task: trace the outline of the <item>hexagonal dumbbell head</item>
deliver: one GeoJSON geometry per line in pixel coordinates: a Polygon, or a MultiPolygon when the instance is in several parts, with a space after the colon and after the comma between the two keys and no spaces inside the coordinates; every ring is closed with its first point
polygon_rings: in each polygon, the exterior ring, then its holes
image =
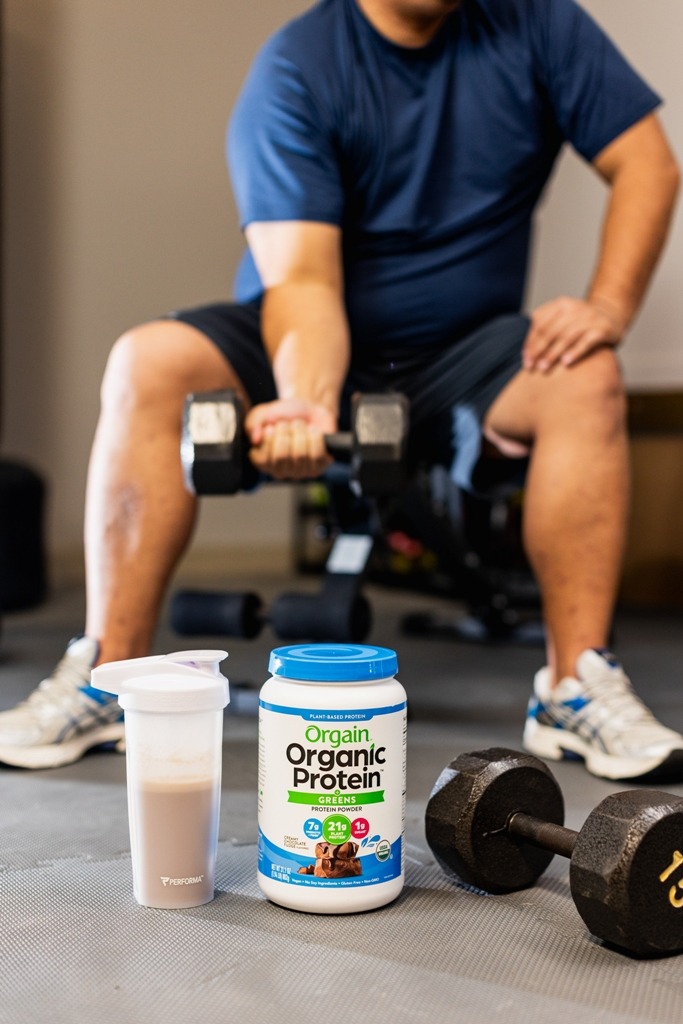
{"type": "Polygon", "coordinates": [[[589,816],[577,837],[570,868],[570,885],[577,910],[591,932],[605,941],[638,956],[664,955],[683,951],[683,798],[655,791],[639,790],[612,794],[601,802],[589,816]]]}
{"type": "Polygon", "coordinates": [[[384,394],[354,395],[352,401],[352,448],[351,463],[352,475],[362,495],[394,494],[403,485],[406,475],[406,454],[409,425],[409,406],[407,398],[401,394],[390,393],[384,394]]]}
{"type": "Polygon", "coordinates": [[[244,410],[240,394],[230,389],[218,391],[193,393],[187,397],[184,408],[181,441],[181,460],[186,487],[189,491],[200,495],[236,493],[242,484],[244,472],[243,430],[244,410]]]}
{"type": "Polygon", "coordinates": [[[553,854],[515,838],[505,829],[510,818],[516,811],[529,814],[560,826],[564,819],[564,803],[561,791],[550,771],[541,761],[530,755],[502,748],[493,748],[461,755],[451,762],[439,776],[428,802],[426,814],[426,838],[438,862],[461,881],[490,893],[512,892],[532,885],[550,863],[553,854]]]}

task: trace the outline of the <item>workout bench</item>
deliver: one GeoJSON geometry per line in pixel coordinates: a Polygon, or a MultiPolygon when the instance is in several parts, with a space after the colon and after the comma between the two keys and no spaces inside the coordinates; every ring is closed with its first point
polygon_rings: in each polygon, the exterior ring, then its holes
{"type": "MultiPolygon", "coordinates": [[[[171,625],[181,635],[202,634],[254,638],[267,621],[278,637],[292,640],[362,642],[369,633],[372,621],[370,604],[361,591],[367,566],[380,527],[373,500],[399,491],[405,481],[408,431],[408,400],[401,394],[353,395],[350,431],[326,436],[326,446],[336,461],[325,476],[331,490],[340,487],[352,495],[351,501],[339,505],[340,517],[333,546],[326,563],[322,588],[318,594],[283,593],[265,611],[260,597],[252,592],[207,593],[188,589],[175,594],[171,606],[171,625]]],[[[239,395],[231,390],[191,394],[185,404],[180,454],[187,488],[198,495],[231,494],[257,484],[260,477],[248,459],[243,406],[239,395]]]]}
{"type": "MultiPolygon", "coordinates": [[[[171,625],[180,635],[218,635],[254,639],[267,622],[278,637],[289,640],[341,642],[363,642],[372,627],[371,606],[362,591],[373,558],[371,579],[386,583],[382,566],[387,525],[402,527],[432,549],[438,561],[440,574],[450,582],[445,594],[464,602],[470,613],[443,620],[435,616],[410,615],[403,622],[404,631],[416,635],[445,634],[474,641],[540,642],[543,634],[537,618],[537,592],[532,578],[522,573],[524,590],[510,585],[513,577],[510,566],[491,564],[472,546],[465,520],[465,510],[476,520],[479,533],[489,531],[479,548],[496,546],[491,542],[493,511],[501,505],[461,496],[441,467],[420,469],[411,464],[408,451],[409,411],[406,396],[391,393],[353,396],[350,431],[329,436],[325,442],[335,461],[323,478],[329,496],[324,525],[333,542],[324,566],[322,588],[315,594],[283,593],[267,609],[254,591],[210,593],[190,589],[175,593],[171,605],[171,625]],[[535,617],[524,618],[528,608],[535,617]]],[[[248,459],[243,406],[237,392],[229,390],[192,394],[186,399],[180,454],[187,488],[198,495],[231,494],[257,486],[262,478],[248,459]]]]}

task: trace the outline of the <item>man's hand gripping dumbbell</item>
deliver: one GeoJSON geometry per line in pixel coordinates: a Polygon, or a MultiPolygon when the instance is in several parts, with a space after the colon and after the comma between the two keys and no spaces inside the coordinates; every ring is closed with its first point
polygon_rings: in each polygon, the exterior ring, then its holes
{"type": "Polygon", "coordinates": [[[245,417],[241,398],[234,390],[190,394],[185,404],[181,450],[183,468],[188,488],[198,494],[232,494],[257,482],[257,472],[267,466],[271,477],[284,480],[312,478],[321,474],[333,460],[350,461],[351,485],[365,495],[395,492],[404,480],[408,430],[408,403],[404,396],[394,393],[352,396],[351,431],[327,433],[332,421],[321,407],[314,407],[313,415],[305,404],[282,400],[256,407],[245,417]]]}

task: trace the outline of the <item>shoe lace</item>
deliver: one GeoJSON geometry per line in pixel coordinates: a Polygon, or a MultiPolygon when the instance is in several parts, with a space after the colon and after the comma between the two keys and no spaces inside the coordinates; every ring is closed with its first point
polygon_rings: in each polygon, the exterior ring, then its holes
{"type": "Polygon", "coordinates": [[[600,677],[581,681],[582,688],[591,700],[597,700],[603,712],[608,712],[610,721],[618,719],[620,727],[658,724],[654,715],[635,692],[628,678],[621,673],[615,672],[614,675],[600,677]]]}
{"type": "Polygon", "coordinates": [[[21,707],[29,707],[35,710],[47,705],[54,705],[55,698],[72,699],[81,688],[89,682],[84,672],[83,666],[67,653],[58,663],[50,676],[41,681],[38,686],[22,703],[21,707]]]}

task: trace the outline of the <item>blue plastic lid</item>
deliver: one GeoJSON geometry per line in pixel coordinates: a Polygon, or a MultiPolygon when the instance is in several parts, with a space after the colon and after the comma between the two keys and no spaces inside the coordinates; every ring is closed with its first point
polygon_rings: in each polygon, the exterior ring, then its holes
{"type": "Polygon", "coordinates": [[[322,643],[280,647],[270,652],[269,669],[273,675],[298,680],[309,680],[325,682],[358,681],[391,678],[398,669],[397,655],[393,650],[381,647],[347,644],[326,644],[322,643]]]}

